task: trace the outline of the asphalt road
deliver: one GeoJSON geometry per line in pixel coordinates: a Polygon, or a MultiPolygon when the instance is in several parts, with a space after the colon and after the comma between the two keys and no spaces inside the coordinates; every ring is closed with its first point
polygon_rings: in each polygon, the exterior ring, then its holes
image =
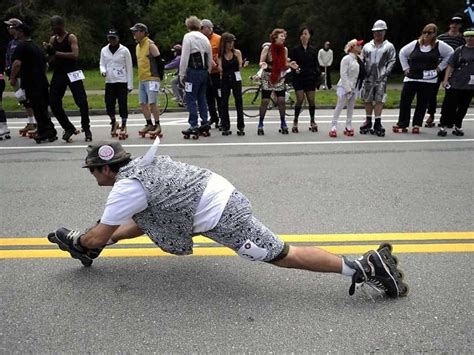
{"type": "MultiPolygon", "coordinates": [[[[82,134],[72,143],[57,142],[37,145],[34,141],[16,136],[0,143],[0,176],[2,197],[0,201],[0,285],[0,353],[117,352],[139,353],[240,352],[333,352],[354,353],[367,352],[398,353],[402,352],[467,353],[472,351],[474,295],[472,258],[474,234],[473,174],[474,170],[474,111],[470,111],[465,122],[465,137],[437,137],[435,128],[424,128],[420,135],[387,133],[386,137],[363,136],[328,138],[331,111],[319,111],[320,133],[307,132],[307,117],[303,112],[301,133],[283,136],[278,133],[278,120],[272,111],[267,120],[265,136],[256,136],[255,120],[247,120],[247,135],[223,137],[214,128],[211,137],[192,141],[184,141],[179,132],[187,123],[183,114],[166,114],[162,118],[165,135],[158,150],[176,159],[209,168],[226,177],[251,199],[255,215],[279,235],[290,235],[300,243],[316,245],[308,235],[324,235],[330,240],[319,244],[351,251],[361,247],[369,249],[385,238],[392,241],[411,290],[408,297],[396,300],[377,299],[374,303],[361,291],[351,298],[348,294],[350,280],[346,277],[280,269],[265,264],[253,263],[231,256],[214,256],[205,254],[217,246],[203,247],[203,256],[177,257],[131,256],[127,245],[112,247],[125,250],[123,255],[99,258],[91,268],[83,268],[77,260],[59,257],[59,253],[34,258],[35,252],[53,251],[54,246],[30,241],[43,241],[46,233],[60,226],[85,229],[99,218],[109,189],[99,187],[86,169],[80,168],[86,153],[82,134]],[[349,241],[337,241],[336,235],[348,235],[349,241]],[[361,236],[374,234],[378,236],[373,241],[361,236]]],[[[129,120],[130,138],[123,143],[133,156],[141,156],[152,142],[138,137],[135,132],[144,124],[137,114],[129,120]]],[[[108,118],[93,116],[94,141],[108,140],[108,118]]],[[[389,110],[386,114],[386,128],[395,123],[397,111],[389,110]]],[[[10,120],[8,125],[16,130],[24,125],[24,120],[10,120]]],[[[354,126],[358,127],[363,119],[363,111],[356,111],[354,126]]],[[[136,250],[150,250],[150,244],[133,245],[136,250]]]]}

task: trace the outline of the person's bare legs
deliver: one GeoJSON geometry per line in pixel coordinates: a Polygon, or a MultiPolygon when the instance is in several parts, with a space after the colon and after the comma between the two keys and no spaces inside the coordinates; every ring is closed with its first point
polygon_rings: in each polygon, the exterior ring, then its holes
{"type": "Polygon", "coordinates": [[[272,262],[272,264],[280,267],[301,269],[310,271],[321,272],[325,272],[342,273],[342,267],[343,259],[322,249],[314,247],[308,247],[290,246],[288,254],[286,257],[280,260],[272,262]]]}

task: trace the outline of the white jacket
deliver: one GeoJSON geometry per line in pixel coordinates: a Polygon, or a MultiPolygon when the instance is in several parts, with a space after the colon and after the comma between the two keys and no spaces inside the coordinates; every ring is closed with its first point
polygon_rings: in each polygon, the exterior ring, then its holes
{"type": "Polygon", "coordinates": [[[118,49],[113,55],[109,48],[109,45],[103,47],[100,56],[100,63],[99,65],[101,74],[105,73],[106,75],[105,79],[106,83],[127,83],[127,88],[132,91],[133,87],[133,66],[130,51],[124,46],[120,44],[118,49]]]}
{"type": "Polygon", "coordinates": [[[320,66],[324,67],[328,67],[332,65],[333,59],[333,51],[330,49],[329,48],[326,52],[323,48],[319,50],[318,55],[318,61],[320,66]]]}
{"type": "Polygon", "coordinates": [[[344,56],[340,64],[340,79],[336,86],[344,88],[345,94],[351,92],[356,92],[356,88],[357,80],[359,73],[359,64],[354,53],[350,53],[344,56]]]}

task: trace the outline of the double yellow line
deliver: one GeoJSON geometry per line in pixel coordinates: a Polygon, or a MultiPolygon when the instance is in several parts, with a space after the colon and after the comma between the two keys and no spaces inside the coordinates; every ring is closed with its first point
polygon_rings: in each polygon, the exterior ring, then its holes
{"type": "MultiPolygon", "coordinates": [[[[279,237],[290,244],[316,246],[336,254],[362,254],[368,250],[377,248],[380,243],[389,242],[393,244],[395,253],[459,253],[474,252],[474,232],[430,232],[428,233],[381,233],[359,234],[313,234],[279,235],[279,237]]],[[[46,237],[23,238],[0,238],[0,259],[58,258],[66,258],[70,255],[58,249],[56,245],[50,243],[46,237]]],[[[155,246],[148,237],[143,236],[136,239],[124,240],[113,246],[106,248],[100,257],[138,257],[171,256],[155,246]]],[[[194,243],[194,256],[232,256],[236,254],[230,249],[222,246],[203,236],[193,237],[194,243]]]]}

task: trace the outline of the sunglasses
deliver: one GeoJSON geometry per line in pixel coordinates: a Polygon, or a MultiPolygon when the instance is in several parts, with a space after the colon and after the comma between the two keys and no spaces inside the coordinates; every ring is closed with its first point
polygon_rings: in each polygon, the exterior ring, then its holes
{"type": "Polygon", "coordinates": [[[432,31],[423,31],[422,34],[425,34],[430,35],[436,33],[432,31]]]}

